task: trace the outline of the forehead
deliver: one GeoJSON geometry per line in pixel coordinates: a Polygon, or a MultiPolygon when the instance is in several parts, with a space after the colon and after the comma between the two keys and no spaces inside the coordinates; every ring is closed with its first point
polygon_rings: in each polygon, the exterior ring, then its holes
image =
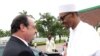
{"type": "Polygon", "coordinates": [[[60,15],[58,16],[62,16],[67,14],[69,12],[63,12],[58,14],[60,15]]]}

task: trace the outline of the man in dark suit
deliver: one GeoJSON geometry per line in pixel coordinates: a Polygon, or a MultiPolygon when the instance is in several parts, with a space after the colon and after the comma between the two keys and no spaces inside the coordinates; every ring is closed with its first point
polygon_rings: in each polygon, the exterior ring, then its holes
{"type": "Polygon", "coordinates": [[[29,16],[25,15],[19,15],[16,17],[15,18],[12,23],[11,26],[11,33],[12,35],[10,39],[7,44],[3,53],[3,56],[35,56],[34,53],[30,48],[28,44],[31,40],[32,41],[33,38],[34,40],[34,35],[36,34],[37,30],[35,26],[35,24],[34,19],[29,16]]]}

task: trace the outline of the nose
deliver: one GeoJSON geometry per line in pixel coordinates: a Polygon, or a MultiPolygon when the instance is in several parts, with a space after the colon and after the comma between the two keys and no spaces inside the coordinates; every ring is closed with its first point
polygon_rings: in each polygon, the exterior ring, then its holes
{"type": "Polygon", "coordinates": [[[65,22],[67,21],[63,20],[62,19],[61,24],[65,24],[65,22]]]}

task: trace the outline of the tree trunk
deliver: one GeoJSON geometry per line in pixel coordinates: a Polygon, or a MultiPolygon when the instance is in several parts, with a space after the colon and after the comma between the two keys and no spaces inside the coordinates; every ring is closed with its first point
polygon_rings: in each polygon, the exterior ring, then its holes
{"type": "Polygon", "coordinates": [[[59,44],[61,41],[61,35],[59,35],[59,44]]]}
{"type": "Polygon", "coordinates": [[[54,42],[56,42],[56,37],[54,37],[54,42]]]}

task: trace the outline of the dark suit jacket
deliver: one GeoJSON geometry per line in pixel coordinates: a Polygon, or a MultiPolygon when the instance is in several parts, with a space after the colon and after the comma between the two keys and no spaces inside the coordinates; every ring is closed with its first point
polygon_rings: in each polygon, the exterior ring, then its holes
{"type": "Polygon", "coordinates": [[[3,56],[35,56],[32,50],[27,46],[19,39],[13,36],[11,36],[11,37],[7,44],[3,53],[3,56]]]}

